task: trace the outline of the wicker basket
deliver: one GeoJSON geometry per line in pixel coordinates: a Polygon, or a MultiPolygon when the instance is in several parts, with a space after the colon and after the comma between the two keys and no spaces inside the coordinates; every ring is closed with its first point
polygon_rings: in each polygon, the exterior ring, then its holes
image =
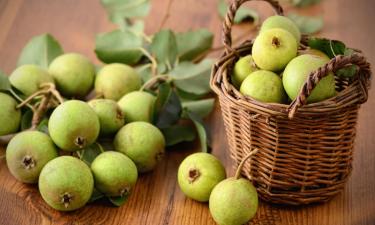
{"type": "MultiPolygon", "coordinates": [[[[213,66],[211,78],[211,86],[218,95],[224,120],[231,157],[238,163],[255,148],[259,150],[245,165],[242,170],[242,174],[251,180],[256,187],[260,196],[263,200],[279,204],[299,205],[327,201],[342,190],[352,169],[352,158],[359,106],[367,100],[371,74],[370,65],[359,52],[350,56],[338,56],[322,67],[311,73],[301,89],[298,97],[289,105],[263,103],[242,95],[231,83],[230,79],[234,63],[239,57],[251,53],[252,41],[248,41],[235,48],[231,48],[231,28],[235,13],[242,3],[250,0],[234,0],[229,8],[223,26],[223,40],[226,50],[217,63],[213,66]],[[336,96],[321,102],[306,105],[306,99],[320,79],[331,71],[335,71],[351,64],[358,65],[359,71],[353,79],[344,79],[336,77],[336,88],[338,92],[336,96]]],[[[277,2],[272,0],[262,0],[271,4],[277,13],[282,15],[283,11],[277,2]]],[[[300,47],[304,47],[308,37],[305,36],[300,47]]]]}

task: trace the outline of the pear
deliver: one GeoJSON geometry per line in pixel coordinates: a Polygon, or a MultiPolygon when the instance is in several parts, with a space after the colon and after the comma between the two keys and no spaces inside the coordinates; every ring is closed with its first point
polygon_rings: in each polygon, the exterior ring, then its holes
{"type": "Polygon", "coordinates": [[[100,191],[106,195],[112,197],[124,197],[128,196],[131,192],[136,183],[138,175],[137,171],[137,167],[131,159],[125,155],[119,152],[112,151],[108,151],[102,153],[95,158],[91,165],[91,169],[93,173],[95,182],[95,187],[100,191]]]}
{"type": "Polygon", "coordinates": [[[130,123],[121,128],[116,135],[114,141],[114,146],[116,150],[123,153],[129,157],[137,166],[138,172],[142,173],[150,171],[154,169],[163,156],[165,151],[165,140],[163,135],[159,129],[153,125],[146,122],[139,121],[130,123]]]}
{"type": "Polygon", "coordinates": [[[275,15],[275,16],[268,17],[262,24],[260,31],[260,33],[270,29],[276,28],[280,28],[285,30],[291,33],[295,38],[298,43],[299,43],[301,38],[301,34],[299,29],[297,25],[289,18],[284,16],[275,15]]]}
{"type": "Polygon", "coordinates": [[[190,155],[183,160],[178,169],[178,183],[180,188],[185,195],[195,200],[202,202],[208,202],[210,194],[213,188],[221,181],[226,178],[225,168],[217,158],[211,154],[207,153],[195,153],[190,155]]]}
{"type": "Polygon", "coordinates": [[[104,136],[116,133],[124,124],[125,120],[124,121],[124,116],[119,106],[115,101],[108,99],[95,99],[88,102],[88,103],[93,109],[96,113],[99,119],[100,123],[100,134],[104,136]]]}
{"type": "Polygon", "coordinates": [[[131,67],[127,65],[118,63],[112,63],[114,64],[109,64],[102,67],[97,76],[95,82],[95,90],[97,94],[102,96],[107,99],[112,99],[116,101],[126,94],[130,92],[138,90],[141,86],[141,79],[137,72],[131,67]]]}
{"type": "Polygon", "coordinates": [[[306,54],[319,56],[324,58],[328,60],[330,60],[330,59],[326,54],[319,50],[310,48],[306,48],[308,49],[299,50],[298,53],[298,55],[304,55],[306,54]]]}
{"type": "Polygon", "coordinates": [[[239,91],[243,94],[251,97],[257,100],[262,102],[277,103],[282,103],[285,101],[286,97],[281,78],[276,74],[272,72],[264,70],[259,70],[250,74],[243,82],[239,91]]]}
{"type": "Polygon", "coordinates": [[[77,100],[69,100],[58,106],[52,113],[49,120],[48,127],[49,133],[52,139],[57,146],[63,150],[68,151],[74,151],[82,149],[94,143],[99,135],[100,129],[100,124],[99,119],[97,115],[93,109],[85,102],[77,100]]]}
{"type": "Polygon", "coordinates": [[[16,132],[19,128],[21,120],[21,110],[16,108],[17,107],[17,103],[15,99],[9,95],[4,93],[0,93],[0,136],[6,135],[9,134],[16,132]]]}
{"type": "Polygon", "coordinates": [[[18,180],[25,183],[37,183],[40,173],[45,164],[58,156],[57,150],[54,144],[49,136],[39,131],[24,131],[19,133],[12,138],[9,143],[6,150],[6,160],[8,168],[12,175],[18,180]]]}
{"type": "Polygon", "coordinates": [[[240,87],[244,79],[250,74],[258,69],[256,65],[253,60],[252,56],[250,55],[246,55],[248,56],[242,57],[235,63],[233,74],[232,77],[232,81],[235,87],[238,88],[240,87]]]}
{"type": "Polygon", "coordinates": [[[26,96],[28,96],[39,90],[41,88],[40,85],[46,83],[54,83],[53,77],[48,73],[48,71],[36,65],[22,65],[12,72],[12,73],[9,78],[11,85],[20,91],[26,96]]]}
{"type": "Polygon", "coordinates": [[[84,206],[89,200],[92,194],[94,186],[94,179],[89,167],[82,161],[77,158],[70,156],[62,156],[54,159],[47,163],[42,170],[39,177],[39,190],[42,197],[48,205],[57,210],[62,211],[70,211],[78,209],[84,206]]]}
{"type": "Polygon", "coordinates": [[[156,97],[149,93],[141,91],[135,91],[130,93],[129,93],[122,97],[118,102],[119,105],[122,110],[123,114],[124,114],[126,123],[128,123],[138,121],[152,122],[156,97]]]}
{"type": "MultiPolygon", "coordinates": [[[[315,55],[305,54],[297,57],[292,60],[287,66],[284,71],[282,80],[285,90],[289,97],[293,100],[297,97],[299,93],[301,88],[305,82],[310,73],[322,66],[326,64],[330,60],[327,58],[315,55]]],[[[307,99],[307,103],[312,103],[322,101],[336,95],[335,86],[335,80],[334,75],[331,71],[327,76],[320,80],[307,99]]]]}
{"type": "Polygon", "coordinates": [[[275,72],[281,71],[288,64],[290,60],[297,56],[297,50],[298,46],[296,41],[293,35],[289,32],[283,29],[278,28],[274,28],[262,32],[257,36],[254,42],[252,49],[252,53],[253,59],[256,64],[260,69],[267,70],[275,72]]]}
{"type": "Polygon", "coordinates": [[[95,68],[88,58],[80,54],[76,53],[66,53],[55,58],[51,63],[48,70],[53,77],[55,81],[58,90],[66,97],[74,97],[81,98],[86,96],[91,90],[94,83],[95,75],[95,68]]]}
{"type": "Polygon", "coordinates": [[[245,161],[251,157],[258,150],[253,150],[248,156],[243,159],[238,168],[235,177],[228,178],[222,181],[214,187],[211,193],[209,200],[209,209],[212,216],[216,223],[220,225],[240,225],[245,224],[255,216],[258,206],[258,195],[255,188],[249,180],[240,177],[240,172],[245,161]]]}

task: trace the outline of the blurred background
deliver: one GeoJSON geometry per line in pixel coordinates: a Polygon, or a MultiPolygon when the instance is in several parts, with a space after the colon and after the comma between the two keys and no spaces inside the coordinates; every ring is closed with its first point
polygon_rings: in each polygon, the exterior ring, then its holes
{"type": "MultiPolygon", "coordinates": [[[[98,63],[93,50],[95,46],[95,34],[111,31],[117,27],[108,18],[105,10],[101,5],[99,0],[61,0],[57,1],[39,0],[0,0],[0,69],[9,74],[15,66],[20,51],[30,38],[41,33],[51,33],[62,45],[66,52],[71,51],[82,53],[98,63]]],[[[323,17],[323,27],[316,35],[333,39],[338,39],[350,46],[363,50],[371,62],[375,62],[375,44],[373,40],[375,36],[374,20],[375,0],[322,0],[314,5],[300,8],[294,6],[287,0],[281,0],[286,12],[297,12],[301,15],[319,17],[323,17]]],[[[207,28],[215,33],[214,46],[221,46],[221,19],[217,9],[220,0],[176,0],[171,3],[168,19],[163,27],[170,28],[176,31],[185,31],[195,28],[207,28]]],[[[158,29],[168,8],[169,0],[151,0],[151,10],[145,21],[145,30],[147,34],[154,34],[158,29]]],[[[266,3],[248,2],[245,6],[254,9],[259,15],[261,21],[274,12],[266,3]]],[[[252,26],[250,22],[236,27],[234,36],[242,36],[244,40],[254,36],[254,32],[250,32],[252,26]]],[[[299,0],[290,0],[295,3],[299,0]]]]}

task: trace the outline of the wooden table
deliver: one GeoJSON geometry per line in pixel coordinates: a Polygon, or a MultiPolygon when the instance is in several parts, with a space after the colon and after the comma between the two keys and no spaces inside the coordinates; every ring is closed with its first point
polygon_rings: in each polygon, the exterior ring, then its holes
{"type": "MultiPolygon", "coordinates": [[[[186,155],[199,150],[197,144],[185,144],[169,149],[166,157],[155,171],[140,177],[135,190],[126,204],[118,209],[102,202],[91,204],[78,211],[67,213],[60,213],[49,208],[42,200],[35,185],[25,185],[18,182],[10,175],[4,159],[0,159],[0,224],[6,225],[21,224],[129,224],[133,225],[144,224],[174,224],[178,225],[195,224],[214,224],[208,209],[208,205],[196,202],[184,197],[176,182],[176,173],[179,164],[186,155]]],[[[109,31],[115,28],[107,19],[105,12],[97,0],[63,0],[58,1],[36,0],[0,0],[0,68],[9,74],[14,69],[18,55],[27,40],[34,35],[47,32],[52,33],[62,44],[66,52],[74,51],[85,54],[98,64],[94,51],[94,38],[96,33],[109,31]]],[[[251,223],[269,225],[279,224],[298,225],[306,224],[313,225],[350,225],[375,224],[375,120],[373,114],[375,110],[375,89],[371,89],[369,100],[363,107],[360,112],[354,159],[354,170],[344,192],[325,204],[320,204],[303,207],[282,207],[261,203],[257,216],[251,223]]],[[[323,15],[325,22],[324,30],[319,35],[339,39],[365,52],[370,62],[375,66],[375,41],[374,18],[375,0],[324,0],[320,4],[301,11],[309,15],[323,15]]],[[[216,12],[217,1],[213,0],[198,1],[194,0],[180,0],[173,3],[170,16],[165,26],[180,31],[184,31],[192,28],[207,27],[216,34],[215,46],[220,45],[220,32],[221,24],[216,12]]],[[[213,133],[213,153],[223,161],[229,174],[233,174],[232,161],[229,157],[225,134],[219,107],[218,105],[208,121],[213,133]]],[[[147,19],[146,29],[148,33],[155,33],[166,10],[167,0],[155,0],[150,15],[147,19]]],[[[263,18],[272,12],[264,3],[247,4],[260,10],[263,18]]],[[[0,148],[0,153],[4,154],[4,148],[0,148]]]]}

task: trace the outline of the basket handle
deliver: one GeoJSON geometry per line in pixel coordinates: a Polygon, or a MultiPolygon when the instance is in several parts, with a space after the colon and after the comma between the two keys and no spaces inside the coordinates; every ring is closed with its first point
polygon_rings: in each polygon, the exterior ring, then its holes
{"type": "MultiPolygon", "coordinates": [[[[223,23],[222,34],[222,40],[227,54],[234,51],[232,48],[232,43],[231,30],[235,16],[236,13],[242,4],[248,1],[253,1],[251,0],[233,0],[230,5],[223,23]]],[[[283,10],[281,6],[279,4],[277,0],[256,0],[259,1],[263,1],[267,2],[274,8],[275,12],[279,15],[283,15],[283,10]]]]}
{"type": "Polygon", "coordinates": [[[361,103],[366,102],[368,95],[368,88],[370,84],[371,73],[370,64],[366,60],[366,59],[363,55],[358,53],[355,53],[349,56],[339,55],[331,59],[328,63],[314,71],[310,73],[307,79],[304,84],[301,88],[299,93],[295,100],[289,105],[288,110],[288,116],[291,120],[299,108],[307,103],[307,99],[315,87],[321,79],[325,77],[331,72],[333,72],[350,65],[357,65],[359,68],[358,74],[359,78],[361,92],[363,97],[361,103]]]}

